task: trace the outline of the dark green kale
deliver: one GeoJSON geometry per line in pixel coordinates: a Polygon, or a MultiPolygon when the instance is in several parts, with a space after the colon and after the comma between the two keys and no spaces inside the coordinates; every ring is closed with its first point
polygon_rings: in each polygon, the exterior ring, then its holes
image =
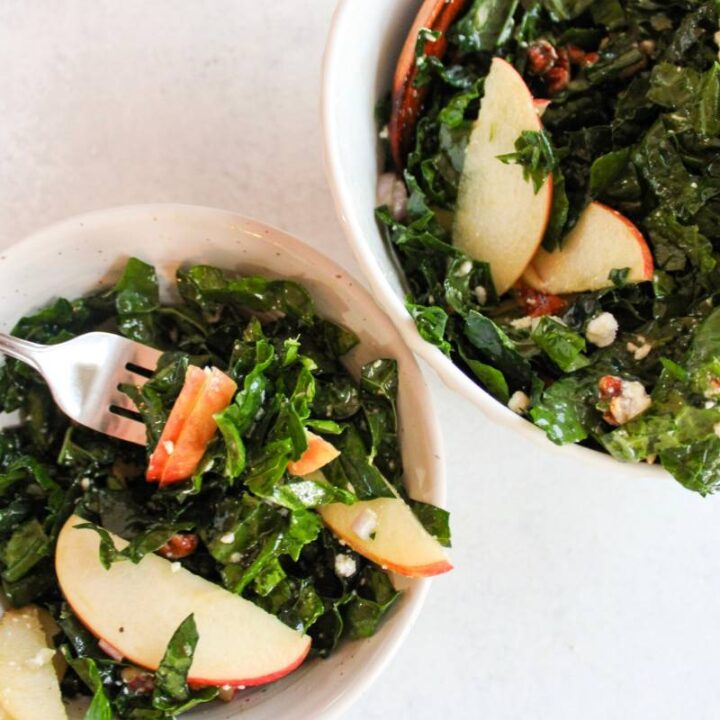
{"type": "MultiPolygon", "coordinates": [[[[185,620],[171,639],[160,667],[154,674],[108,657],[62,601],[52,556],[59,531],[73,512],[86,519],[78,526],[100,535],[100,559],[107,568],[114,562],[139,562],[147,553],[163,552],[180,538],[191,538],[189,553],[177,559],[185,568],[261,606],[292,627],[312,635],[314,653],[329,655],[343,637],[371,636],[398,596],[385,571],[343,546],[327,531],[315,507],[405,493],[397,413],[398,372],[395,360],[381,358],[362,367],[356,380],[343,365],[343,358],[359,341],[351,331],[317,316],[310,295],[295,282],[234,274],[207,265],[182,268],[177,275],[181,304],[162,305],[153,267],[131,258],[117,284],[105,292],[71,302],[60,300],[17,323],[14,334],[50,344],[102,326],[164,350],[155,374],[142,388],[126,387],[148,428],[149,448],[126,444],[73,425],[57,410],[42,379],[25,366],[10,360],[0,367],[0,387],[5,411],[21,410],[23,423],[0,431],[0,577],[3,593],[14,607],[35,603],[49,610],[63,630],[57,639],[70,667],[62,686],[67,696],[82,693],[92,696],[88,717],[171,718],[217,696],[218,688],[195,690],[187,686],[187,674],[199,636],[192,617],[185,620]],[[189,365],[216,365],[238,382],[239,391],[231,404],[216,417],[219,429],[193,478],[161,489],[145,480],[148,454],[154,448],[183,385],[189,365]],[[287,469],[308,447],[307,429],[328,439],[342,454],[319,472],[297,478],[287,469]],[[356,571],[340,578],[334,566],[338,553],[352,558],[356,571]],[[110,532],[128,540],[123,550],[115,546],[110,532]]],[[[447,513],[430,505],[412,503],[419,518],[442,543],[449,544],[447,513]]],[[[484,266],[475,264],[471,272],[482,278],[484,266]]]]}
{"type": "Polygon", "coordinates": [[[422,335],[503,404],[519,389],[532,395],[528,416],[556,443],[579,442],[631,462],[656,459],[685,486],[706,494],[720,485],[720,443],[713,431],[716,413],[713,381],[720,383],[720,367],[715,368],[714,315],[720,276],[720,70],[717,37],[719,5],[712,1],[578,0],[475,0],[447,32],[448,49],[443,59],[434,58],[426,73],[427,97],[416,126],[414,144],[403,173],[409,196],[405,215],[379,208],[375,214],[403,271],[408,292],[406,305],[422,335]],[[553,298],[518,286],[499,299],[492,285],[490,267],[463,254],[453,244],[454,211],[467,143],[482,102],[484,82],[494,56],[506,59],[522,75],[534,97],[550,99],[542,115],[543,130],[522,132],[513,151],[497,160],[519,164],[535,191],[553,174],[553,202],[542,248],[556,252],[588,203],[596,200],[625,215],[646,238],[656,267],[652,283],[632,284],[627,267],[613,268],[608,289],[553,298]],[[605,412],[598,384],[605,375],[641,382],[653,401],[649,409],[619,428],[605,412]],[[603,313],[611,313],[620,327],[615,341],[603,348],[585,340],[588,324],[603,313]],[[712,348],[696,370],[700,346],[712,348]]]}

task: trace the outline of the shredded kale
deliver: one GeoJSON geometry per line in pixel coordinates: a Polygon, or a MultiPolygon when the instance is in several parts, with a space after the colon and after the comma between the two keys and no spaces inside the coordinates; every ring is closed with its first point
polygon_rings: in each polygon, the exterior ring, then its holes
{"type": "MultiPolygon", "coordinates": [[[[359,343],[353,332],[318,316],[307,290],[291,281],[241,275],[202,265],[181,268],[176,276],[181,300],[176,306],[161,303],[155,269],[138,259],[130,259],[115,287],[75,301],[59,300],[17,323],[13,334],[50,344],[99,327],[152,345],[164,351],[155,374],[141,387],[123,387],[138,407],[148,431],[148,448],[128,444],[73,425],[57,410],[42,379],[28,367],[9,359],[0,368],[0,403],[6,412],[21,410],[23,422],[0,431],[0,579],[4,596],[16,607],[33,602],[49,610],[63,630],[57,639],[70,668],[63,683],[64,695],[89,694],[92,698],[87,717],[102,720],[117,717],[168,719],[216,697],[218,688],[188,688],[187,675],[199,637],[192,616],[184,621],[170,641],[159,669],[136,686],[124,681],[123,671],[146,672],[106,655],[62,599],[52,563],[58,532],[73,512],[84,518],[81,531],[99,533],[101,562],[108,568],[115,562],[140,562],[148,553],[163,552],[176,538],[193,537],[192,551],[177,559],[185,568],[259,605],[288,625],[312,636],[314,654],[329,655],[343,638],[371,636],[399,596],[385,571],[338,543],[314,509],[329,504],[405,494],[397,412],[398,370],[396,361],[384,357],[362,366],[356,379],[345,367],[342,358],[359,343]],[[239,389],[232,403],[215,418],[220,428],[193,478],[162,488],[145,481],[148,453],[154,449],[191,365],[219,367],[236,381],[239,389]],[[342,454],[319,472],[297,478],[286,470],[308,447],[307,429],[328,439],[342,454]],[[334,558],[341,553],[352,558],[357,569],[349,578],[336,575],[334,558]],[[124,548],[115,547],[110,532],[128,540],[124,548]]],[[[444,544],[450,543],[446,512],[422,503],[412,503],[419,519],[444,544]]]]}
{"type": "Polygon", "coordinates": [[[712,431],[718,398],[713,379],[720,385],[720,367],[715,368],[714,315],[720,278],[720,69],[717,40],[718,4],[709,0],[673,0],[661,3],[642,0],[543,0],[519,3],[514,0],[474,0],[446,32],[447,52],[425,67],[426,100],[420,112],[403,174],[409,197],[405,216],[399,219],[380,207],[375,215],[402,268],[408,291],[406,305],[421,334],[503,404],[518,389],[532,395],[528,417],[558,443],[578,442],[629,462],[658,461],[686,487],[707,494],[720,487],[720,443],[712,431]],[[525,131],[516,139],[514,152],[499,157],[497,162],[518,163],[536,192],[552,173],[553,201],[542,245],[548,253],[558,249],[588,203],[596,200],[625,215],[642,233],[652,252],[656,272],[651,283],[632,284],[626,267],[612,269],[609,289],[551,298],[515,287],[505,297],[496,297],[488,266],[464,255],[453,244],[454,211],[467,142],[482,103],[484,82],[494,56],[510,62],[524,79],[534,97],[548,99],[540,131],[525,131]],[[650,409],[619,428],[601,409],[599,381],[605,374],[642,383],[653,400],[650,409]],[[587,324],[604,312],[611,313],[620,327],[615,341],[603,348],[586,341],[587,324]],[[697,370],[699,347],[711,348],[697,370]],[[555,72],[547,74],[541,63],[549,62],[555,72]]]}

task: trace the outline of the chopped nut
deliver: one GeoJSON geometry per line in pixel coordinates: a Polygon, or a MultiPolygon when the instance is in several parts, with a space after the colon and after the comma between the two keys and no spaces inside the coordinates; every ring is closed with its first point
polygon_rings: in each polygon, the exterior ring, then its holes
{"type": "Polygon", "coordinates": [[[530,399],[527,394],[522,391],[515,391],[508,401],[508,408],[518,414],[524,413],[529,407],[530,403],[530,399]]]}
{"type": "Polygon", "coordinates": [[[199,543],[198,535],[192,533],[175,533],[169,541],[158,550],[158,554],[167,559],[172,560],[176,560],[184,558],[192,554],[196,550],[199,543]]]}
{"type": "Polygon", "coordinates": [[[543,75],[553,68],[558,59],[558,55],[556,50],[551,43],[546,40],[542,39],[533,43],[528,49],[528,69],[530,73],[537,75],[543,75]]]}
{"type": "Polygon", "coordinates": [[[121,674],[121,679],[132,692],[139,694],[149,694],[153,692],[154,688],[154,679],[152,674],[133,666],[130,666],[122,669],[121,674]]]}

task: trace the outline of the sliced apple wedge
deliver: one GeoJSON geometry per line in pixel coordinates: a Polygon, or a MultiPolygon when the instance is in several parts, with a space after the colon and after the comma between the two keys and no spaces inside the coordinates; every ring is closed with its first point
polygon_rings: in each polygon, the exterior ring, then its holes
{"type": "Polygon", "coordinates": [[[237,389],[236,382],[215,367],[203,369],[189,367],[180,395],[176,400],[159,441],[150,459],[146,477],[148,481],[159,481],[162,486],[190,478],[197,468],[210,441],[217,430],[217,424],[213,416],[223,410],[230,404],[237,389]]]}
{"type": "MultiPolygon", "coordinates": [[[[135,664],[151,670],[157,669],[170,639],[180,623],[192,613],[197,625],[199,640],[188,678],[189,683],[196,686],[246,686],[263,684],[280,678],[297,668],[304,660],[310,648],[311,640],[283,624],[280,620],[248,601],[155,555],[145,556],[140,563],[117,562],[106,571],[99,561],[99,536],[94,530],[74,527],[85,521],[72,515],[59,534],[55,562],[59,584],[66,599],[84,625],[95,635],[135,664]]],[[[112,537],[118,548],[128,545],[123,539],[112,537]]]]}
{"type": "Polygon", "coordinates": [[[576,225],[564,239],[561,249],[550,253],[540,248],[523,275],[523,280],[534,289],[547,293],[560,294],[598,290],[613,286],[608,274],[614,269],[629,268],[628,282],[637,283],[652,280],[654,268],[651,251],[641,233],[630,220],[618,212],[597,202],[591,202],[582,213],[576,225]]]}
{"type": "Polygon", "coordinates": [[[18,610],[8,610],[0,620],[0,704],[6,715],[14,720],[66,720],[67,716],[53,662],[56,651],[48,646],[37,608],[28,607],[18,610]]]}
{"type": "Polygon", "coordinates": [[[335,503],[318,508],[324,522],[336,536],[358,553],[385,568],[402,575],[413,577],[423,577],[441,574],[451,570],[452,566],[439,543],[425,529],[402,498],[378,498],[349,505],[335,503]]]}
{"type": "Polygon", "coordinates": [[[293,461],[288,464],[288,471],[291,475],[300,476],[305,476],[314,472],[322,468],[340,455],[340,451],[336,449],[333,445],[321,437],[311,432],[307,431],[308,448],[297,461],[293,461]]]}
{"type": "Polygon", "coordinates": [[[485,83],[485,93],[478,118],[473,128],[467,149],[459,187],[453,233],[453,243],[476,260],[488,262],[497,292],[502,295],[519,279],[541,243],[548,223],[552,205],[552,176],[548,177],[536,194],[532,181],[525,179],[521,165],[503,163],[498,156],[514,152],[516,141],[523,131],[539,131],[542,127],[537,107],[524,80],[507,61],[495,57],[485,83]]]}

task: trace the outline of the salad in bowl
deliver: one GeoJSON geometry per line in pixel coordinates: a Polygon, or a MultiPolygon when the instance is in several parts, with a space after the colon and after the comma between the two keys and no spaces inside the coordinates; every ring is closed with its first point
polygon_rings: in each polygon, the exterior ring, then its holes
{"type": "Polygon", "coordinates": [[[428,2],[422,6],[398,57],[390,96],[377,109],[386,168],[379,181],[376,217],[394,251],[407,288],[406,306],[424,340],[433,344],[488,393],[544,431],[557,444],[579,443],[627,462],[659,463],[687,488],[706,494],[720,486],[720,310],[717,305],[720,192],[720,72],[717,4],[692,0],[661,3],[644,1],[490,0],[428,2]]]}
{"type": "MultiPolygon", "coordinates": [[[[373,637],[399,602],[405,578],[429,577],[452,569],[443,546],[449,544],[448,514],[437,506],[411,499],[406,488],[398,361],[391,357],[347,361],[357,353],[359,338],[351,329],[321,316],[308,289],[296,280],[190,262],[180,264],[163,289],[154,266],[133,256],[114,271],[115,282],[76,299],[59,298],[18,320],[13,335],[48,345],[99,328],[163,350],[157,369],[142,385],[121,386],[131,402],[127,411],[146,424],[147,447],[124,442],[72,423],[56,407],[46,385],[34,371],[15,360],[6,360],[0,369],[2,408],[9,415],[0,434],[0,574],[6,611],[0,618],[0,719],[66,718],[66,701],[88,695],[87,718],[170,718],[219,698],[227,701],[294,672],[310,657],[328,658],[350,640],[373,637]]],[[[268,249],[282,259],[282,242],[268,249]]]]}

